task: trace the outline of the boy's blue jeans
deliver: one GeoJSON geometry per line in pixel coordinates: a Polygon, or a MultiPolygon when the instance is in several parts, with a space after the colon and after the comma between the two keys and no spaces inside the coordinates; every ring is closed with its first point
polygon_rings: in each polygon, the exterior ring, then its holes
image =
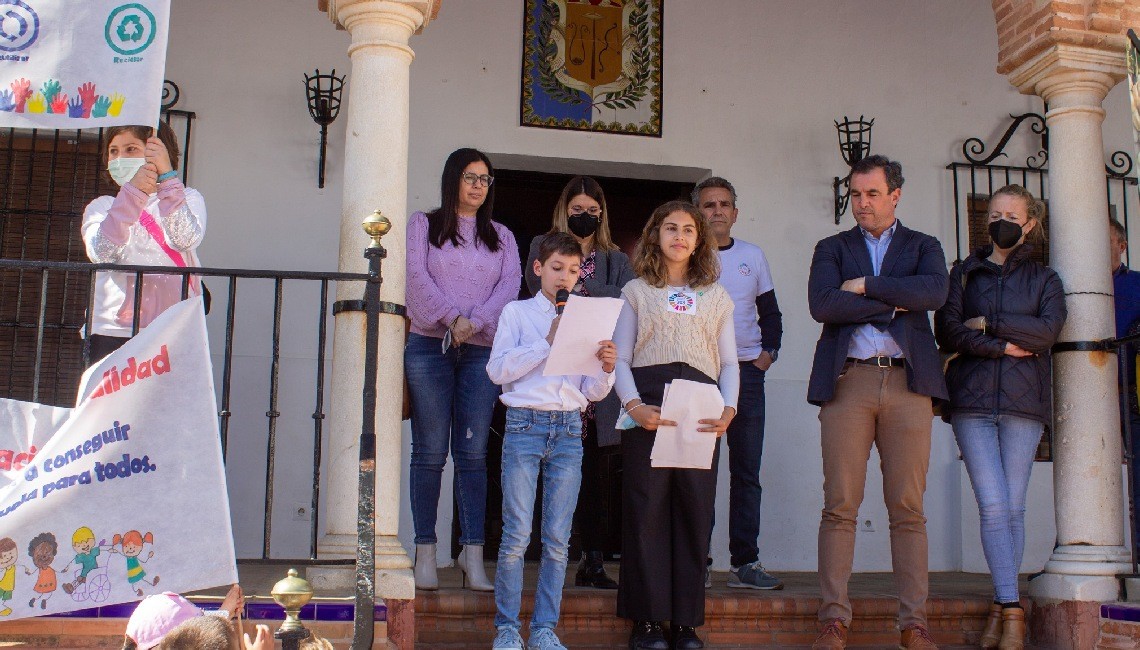
{"type": "Polygon", "coordinates": [[[957,414],[952,416],[951,423],[971,481],[980,512],[981,539],[984,553],[991,572],[996,600],[1006,603],[1019,601],[1017,580],[1024,550],[1026,494],[1037,448],[1043,432],[1043,424],[1027,418],[1003,414],[996,415],[957,414]]]}
{"type": "Polygon", "coordinates": [[[539,411],[521,408],[508,408],[502,455],[503,529],[495,579],[496,627],[505,626],[521,627],[519,616],[523,578],[524,555],[530,539],[540,469],[543,493],[541,523],[542,553],[531,630],[540,627],[554,628],[558,620],[566,570],[571,527],[581,480],[581,466],[583,454],[581,414],[577,411],[539,411]]]}

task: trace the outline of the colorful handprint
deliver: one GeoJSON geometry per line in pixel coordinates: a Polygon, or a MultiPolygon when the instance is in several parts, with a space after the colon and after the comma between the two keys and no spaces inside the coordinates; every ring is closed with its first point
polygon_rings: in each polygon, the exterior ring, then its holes
{"type": "Polygon", "coordinates": [[[113,93],[110,97],[111,102],[108,111],[108,115],[115,117],[119,116],[126,98],[121,93],[113,93]]]}
{"type": "Polygon", "coordinates": [[[68,115],[71,118],[84,118],[84,106],[81,98],[77,96],[67,103],[68,115]]]}
{"type": "Polygon", "coordinates": [[[111,99],[101,95],[96,100],[91,110],[91,117],[100,118],[106,117],[108,113],[108,110],[111,104],[111,99]]]}
{"type": "Polygon", "coordinates": [[[68,95],[65,93],[58,93],[53,98],[49,106],[49,111],[54,114],[58,114],[63,115],[68,114],[68,95]]]}
{"type": "Polygon", "coordinates": [[[91,117],[92,112],[96,99],[96,88],[94,83],[88,82],[78,87],[78,95],[82,101],[83,107],[83,112],[82,117],[87,118],[91,117]]]}
{"type": "Polygon", "coordinates": [[[15,107],[14,99],[10,90],[2,90],[0,93],[0,111],[12,112],[15,107]]]}
{"type": "Polygon", "coordinates": [[[28,112],[39,114],[45,112],[47,103],[44,97],[41,93],[37,92],[27,101],[26,107],[28,112]]]}
{"type": "Polygon", "coordinates": [[[54,99],[61,89],[61,84],[57,81],[49,79],[42,86],[41,90],[45,101],[49,106],[54,103],[54,99]]]}
{"type": "Polygon", "coordinates": [[[23,77],[12,82],[10,85],[14,98],[15,106],[15,111],[20,113],[24,112],[27,100],[31,94],[31,82],[23,77]]]}

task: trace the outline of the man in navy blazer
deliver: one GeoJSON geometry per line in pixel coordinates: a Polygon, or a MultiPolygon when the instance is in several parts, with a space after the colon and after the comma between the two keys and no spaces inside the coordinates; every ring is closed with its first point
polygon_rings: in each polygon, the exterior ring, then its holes
{"type": "Polygon", "coordinates": [[[928,313],[942,307],[948,292],[948,274],[944,253],[937,239],[905,227],[894,217],[903,182],[900,165],[883,156],[871,156],[853,165],[850,180],[851,205],[858,226],[819,241],[814,252],[808,286],[809,308],[814,319],[823,324],[809,383],[808,400],[820,407],[825,502],[819,531],[819,572],[823,603],[818,615],[823,629],[812,648],[844,648],[852,611],[846,588],[852,569],[858,511],[862,501],[871,446],[877,446],[882,462],[884,494],[889,517],[893,567],[899,590],[900,648],[928,650],[935,647],[927,629],[925,603],[928,590],[928,550],[923,502],[931,443],[932,399],[947,399],[947,391],[928,313]]]}

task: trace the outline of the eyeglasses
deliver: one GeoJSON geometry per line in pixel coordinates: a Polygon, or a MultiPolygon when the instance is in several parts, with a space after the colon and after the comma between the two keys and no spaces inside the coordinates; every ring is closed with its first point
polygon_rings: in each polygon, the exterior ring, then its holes
{"type": "Polygon", "coordinates": [[[494,177],[486,174],[479,175],[471,172],[466,172],[461,175],[461,179],[467,184],[471,186],[476,186],[481,185],[485,187],[490,187],[494,181],[494,177]]]}
{"type": "Polygon", "coordinates": [[[575,207],[571,207],[569,213],[570,216],[575,216],[585,214],[595,218],[600,218],[602,211],[600,207],[593,207],[586,209],[575,207]]]}

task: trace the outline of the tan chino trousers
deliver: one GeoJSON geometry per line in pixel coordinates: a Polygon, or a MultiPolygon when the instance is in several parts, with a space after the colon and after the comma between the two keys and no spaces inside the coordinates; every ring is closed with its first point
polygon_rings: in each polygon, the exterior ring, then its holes
{"type": "Polygon", "coordinates": [[[930,454],[932,421],[931,398],[908,391],[906,369],[848,363],[837,383],[834,398],[822,406],[820,413],[824,485],[824,503],[818,541],[818,562],[823,604],[818,614],[821,621],[842,617],[850,625],[852,613],[847,589],[853,563],[858,512],[863,498],[871,446],[877,445],[881,461],[884,497],[888,513],[893,571],[900,600],[899,629],[926,624],[926,601],[928,593],[928,544],[923,504],[930,454]]]}

